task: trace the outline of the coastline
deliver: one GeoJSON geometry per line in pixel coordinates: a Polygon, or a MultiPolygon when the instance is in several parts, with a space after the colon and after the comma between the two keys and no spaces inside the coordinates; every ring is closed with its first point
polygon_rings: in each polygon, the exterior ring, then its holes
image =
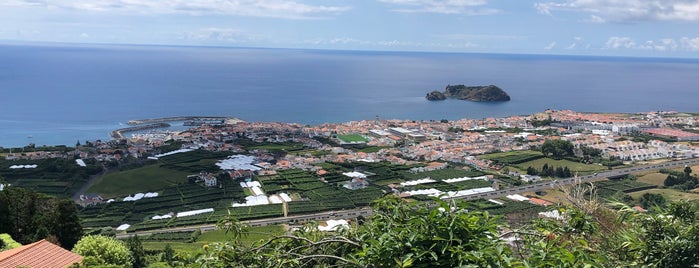
{"type": "Polygon", "coordinates": [[[126,124],[133,125],[137,125],[158,123],[162,123],[176,121],[209,121],[222,120],[227,121],[232,120],[235,122],[240,122],[244,121],[236,117],[222,116],[178,116],[174,117],[169,117],[157,118],[143,119],[129,120],[126,124]]]}
{"type": "Polygon", "coordinates": [[[167,122],[176,122],[180,121],[183,122],[185,126],[194,126],[198,124],[213,122],[217,122],[231,124],[238,122],[245,122],[237,117],[223,116],[177,116],[173,117],[153,118],[129,120],[126,124],[135,126],[132,127],[120,128],[110,132],[111,139],[118,140],[125,139],[125,133],[138,131],[151,129],[168,128],[173,126],[167,122]]]}
{"type": "Polygon", "coordinates": [[[110,137],[113,139],[118,140],[125,139],[124,133],[143,130],[152,129],[162,128],[166,128],[171,126],[170,124],[164,123],[160,122],[162,123],[158,123],[138,126],[123,128],[118,129],[111,132],[110,133],[110,137]]]}

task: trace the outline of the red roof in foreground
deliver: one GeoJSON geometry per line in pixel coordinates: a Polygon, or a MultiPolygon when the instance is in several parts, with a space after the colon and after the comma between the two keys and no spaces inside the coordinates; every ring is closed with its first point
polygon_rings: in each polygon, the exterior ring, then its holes
{"type": "Polygon", "coordinates": [[[6,251],[0,252],[0,267],[17,267],[22,266],[34,268],[65,268],[75,263],[79,263],[82,261],[83,257],[60,247],[45,240],[42,240],[34,243],[6,251]]]}

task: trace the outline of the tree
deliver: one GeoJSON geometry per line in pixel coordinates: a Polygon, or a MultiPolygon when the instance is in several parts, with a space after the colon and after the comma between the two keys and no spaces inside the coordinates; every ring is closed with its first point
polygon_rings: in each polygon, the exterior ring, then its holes
{"type": "Polygon", "coordinates": [[[77,207],[71,200],[65,199],[59,199],[30,190],[17,187],[9,187],[0,192],[0,232],[4,232],[8,233],[18,241],[24,244],[28,244],[50,236],[55,236],[63,247],[70,249],[82,235],[82,229],[77,213],[77,207]]]}
{"type": "Polygon", "coordinates": [[[624,224],[626,228],[620,230],[617,234],[609,237],[609,251],[616,259],[629,263],[624,267],[668,267],[672,268],[689,267],[696,267],[699,263],[699,223],[696,202],[692,205],[686,201],[681,201],[668,204],[667,210],[660,210],[657,214],[641,213],[624,213],[624,224]]]}
{"type": "Polygon", "coordinates": [[[602,152],[600,149],[593,148],[585,145],[583,145],[579,147],[581,151],[584,156],[593,157],[601,156],[602,152]]]}
{"type": "Polygon", "coordinates": [[[63,199],[56,204],[57,217],[54,225],[55,227],[53,234],[57,236],[58,240],[63,247],[70,249],[79,241],[83,234],[78,213],[77,205],[70,200],[66,199],[63,199]]]}
{"type": "Polygon", "coordinates": [[[173,261],[174,253],[175,253],[170,244],[169,243],[165,245],[165,246],[161,260],[162,261],[166,262],[170,265],[172,265],[173,261]]]}
{"type": "Polygon", "coordinates": [[[378,201],[369,223],[359,227],[357,234],[357,241],[363,241],[361,249],[354,254],[360,264],[372,264],[376,267],[406,267],[410,266],[423,267],[447,267],[474,266],[507,267],[512,265],[508,256],[510,252],[508,247],[498,239],[491,239],[498,236],[497,229],[499,218],[490,216],[487,212],[470,212],[461,208],[460,204],[435,201],[437,206],[433,208],[426,204],[409,203],[395,196],[388,196],[378,201]]]}
{"type": "Polygon", "coordinates": [[[147,263],[146,262],[146,255],[141,242],[138,235],[133,235],[128,239],[126,243],[128,248],[131,253],[132,261],[133,259],[132,266],[134,268],[141,268],[146,267],[147,263]]]}
{"type": "Polygon", "coordinates": [[[683,171],[685,175],[685,177],[689,177],[692,171],[691,167],[689,166],[685,166],[684,170],[683,171]]]}
{"type": "Polygon", "coordinates": [[[641,197],[640,201],[639,201],[641,206],[645,208],[649,208],[657,206],[660,207],[664,206],[666,202],[666,200],[664,196],[660,194],[648,193],[644,193],[641,197]]]}
{"type": "Polygon", "coordinates": [[[546,163],[542,166],[541,175],[545,176],[549,176],[549,168],[548,163],[546,163]]]}
{"type": "Polygon", "coordinates": [[[529,175],[538,175],[538,171],[534,168],[532,166],[528,166],[526,172],[529,175]]]}
{"type": "Polygon", "coordinates": [[[47,238],[50,234],[48,230],[45,226],[40,226],[37,230],[34,236],[33,240],[37,241],[47,238]]]}
{"type": "Polygon", "coordinates": [[[22,246],[23,245],[19,243],[14,240],[9,234],[3,233],[1,234],[0,235],[0,251],[7,250],[15,248],[22,246]]]}
{"type": "Polygon", "coordinates": [[[559,166],[557,168],[556,166],[555,172],[555,176],[561,178],[565,177],[565,172],[563,168],[564,167],[559,166]]]}
{"type": "Polygon", "coordinates": [[[563,177],[568,178],[568,177],[572,177],[572,173],[568,166],[565,166],[564,169],[564,173],[563,177]]]}
{"type": "Polygon", "coordinates": [[[83,264],[87,266],[109,265],[128,266],[132,266],[132,259],[130,251],[123,242],[110,237],[100,236],[93,236],[89,235],[84,237],[78,241],[72,251],[84,257],[83,264]]]}
{"type": "Polygon", "coordinates": [[[547,140],[541,147],[541,151],[546,157],[550,157],[554,159],[561,159],[565,157],[574,155],[574,148],[573,144],[569,141],[561,140],[547,140]]]}

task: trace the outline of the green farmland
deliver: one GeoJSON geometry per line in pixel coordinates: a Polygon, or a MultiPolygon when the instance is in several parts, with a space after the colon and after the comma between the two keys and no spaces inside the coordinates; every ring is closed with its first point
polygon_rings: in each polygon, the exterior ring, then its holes
{"type": "Polygon", "coordinates": [[[344,134],[342,135],[337,135],[337,138],[343,142],[348,143],[359,143],[366,142],[369,140],[359,134],[344,134]]]}
{"type": "Polygon", "coordinates": [[[593,165],[580,163],[567,160],[557,160],[549,158],[542,158],[534,160],[523,162],[519,164],[515,165],[518,169],[525,171],[529,166],[541,170],[545,163],[550,167],[567,167],[573,172],[578,172],[581,174],[579,175],[592,173],[600,171],[607,170],[607,168],[603,166],[597,165],[593,165]]]}
{"type": "MultiPolygon", "coordinates": [[[[198,237],[194,232],[182,232],[155,234],[139,237],[145,250],[156,251],[164,250],[166,244],[168,244],[176,251],[192,252],[193,253],[203,251],[204,245],[216,242],[225,242],[233,239],[230,234],[226,234],[224,230],[218,230],[201,233],[198,237]]],[[[285,231],[285,227],[281,225],[267,225],[269,226],[250,227],[250,233],[246,236],[242,236],[238,242],[247,245],[251,245],[274,235],[282,235],[285,231]]]]}
{"type": "Polygon", "coordinates": [[[109,198],[123,196],[140,192],[155,191],[172,186],[187,182],[187,176],[197,174],[202,171],[212,172],[216,172],[220,169],[214,165],[218,160],[224,159],[230,154],[204,151],[199,150],[190,152],[176,154],[160,158],[156,163],[148,164],[142,167],[121,171],[111,173],[104,176],[94,183],[87,191],[89,193],[95,193],[100,194],[105,198],[109,198]]]}
{"type": "Polygon", "coordinates": [[[125,171],[108,174],[101,178],[86,191],[89,193],[100,193],[104,198],[119,197],[140,192],[155,191],[159,190],[165,187],[176,185],[187,181],[187,175],[191,175],[192,173],[162,168],[157,165],[149,165],[147,166],[125,171]]]}
{"type": "Polygon", "coordinates": [[[506,152],[487,154],[479,156],[479,158],[489,160],[501,164],[507,164],[514,165],[533,160],[539,159],[544,157],[542,153],[537,151],[526,150],[524,151],[516,151],[506,152]]]}

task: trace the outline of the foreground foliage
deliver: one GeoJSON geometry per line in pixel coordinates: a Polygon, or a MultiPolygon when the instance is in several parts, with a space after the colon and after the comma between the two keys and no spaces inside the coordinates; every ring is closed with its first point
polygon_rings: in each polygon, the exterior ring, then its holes
{"type": "MultiPolygon", "coordinates": [[[[328,266],[343,267],[436,267],[482,266],[501,267],[510,266],[510,249],[498,238],[497,219],[484,212],[470,212],[441,201],[436,208],[429,206],[425,203],[407,203],[397,197],[391,196],[379,200],[372,216],[366,223],[339,229],[335,232],[320,232],[314,224],[306,226],[287,235],[277,236],[258,245],[246,246],[233,241],[212,245],[204,255],[197,262],[204,267],[324,267],[328,266]]],[[[247,228],[236,221],[231,219],[223,224],[236,238],[247,234],[247,228]]]]}
{"type": "Polygon", "coordinates": [[[504,221],[485,212],[466,211],[460,203],[449,203],[437,200],[431,203],[407,202],[395,196],[385,197],[376,202],[372,217],[333,232],[321,232],[312,224],[284,235],[275,236],[254,245],[237,244],[236,239],[249,234],[248,227],[231,218],[222,221],[221,226],[227,229],[234,239],[224,243],[215,243],[209,246],[204,254],[198,257],[194,265],[198,267],[690,267],[699,264],[699,222],[697,205],[687,202],[670,203],[666,210],[658,208],[656,214],[639,213],[620,203],[604,204],[588,194],[591,189],[583,187],[569,191],[571,205],[555,209],[559,214],[559,219],[541,219],[517,229],[510,229],[504,221]]]}
{"type": "Polygon", "coordinates": [[[7,233],[19,243],[26,244],[45,239],[60,245],[65,248],[70,249],[79,240],[82,235],[82,228],[77,213],[77,207],[70,199],[61,199],[18,187],[8,187],[0,192],[0,233],[7,233]]]}
{"type": "Polygon", "coordinates": [[[75,246],[72,251],[84,257],[82,264],[84,267],[105,266],[113,265],[120,267],[130,267],[133,262],[132,254],[125,243],[114,238],[96,235],[95,236],[89,235],[82,238],[75,246]]]}

